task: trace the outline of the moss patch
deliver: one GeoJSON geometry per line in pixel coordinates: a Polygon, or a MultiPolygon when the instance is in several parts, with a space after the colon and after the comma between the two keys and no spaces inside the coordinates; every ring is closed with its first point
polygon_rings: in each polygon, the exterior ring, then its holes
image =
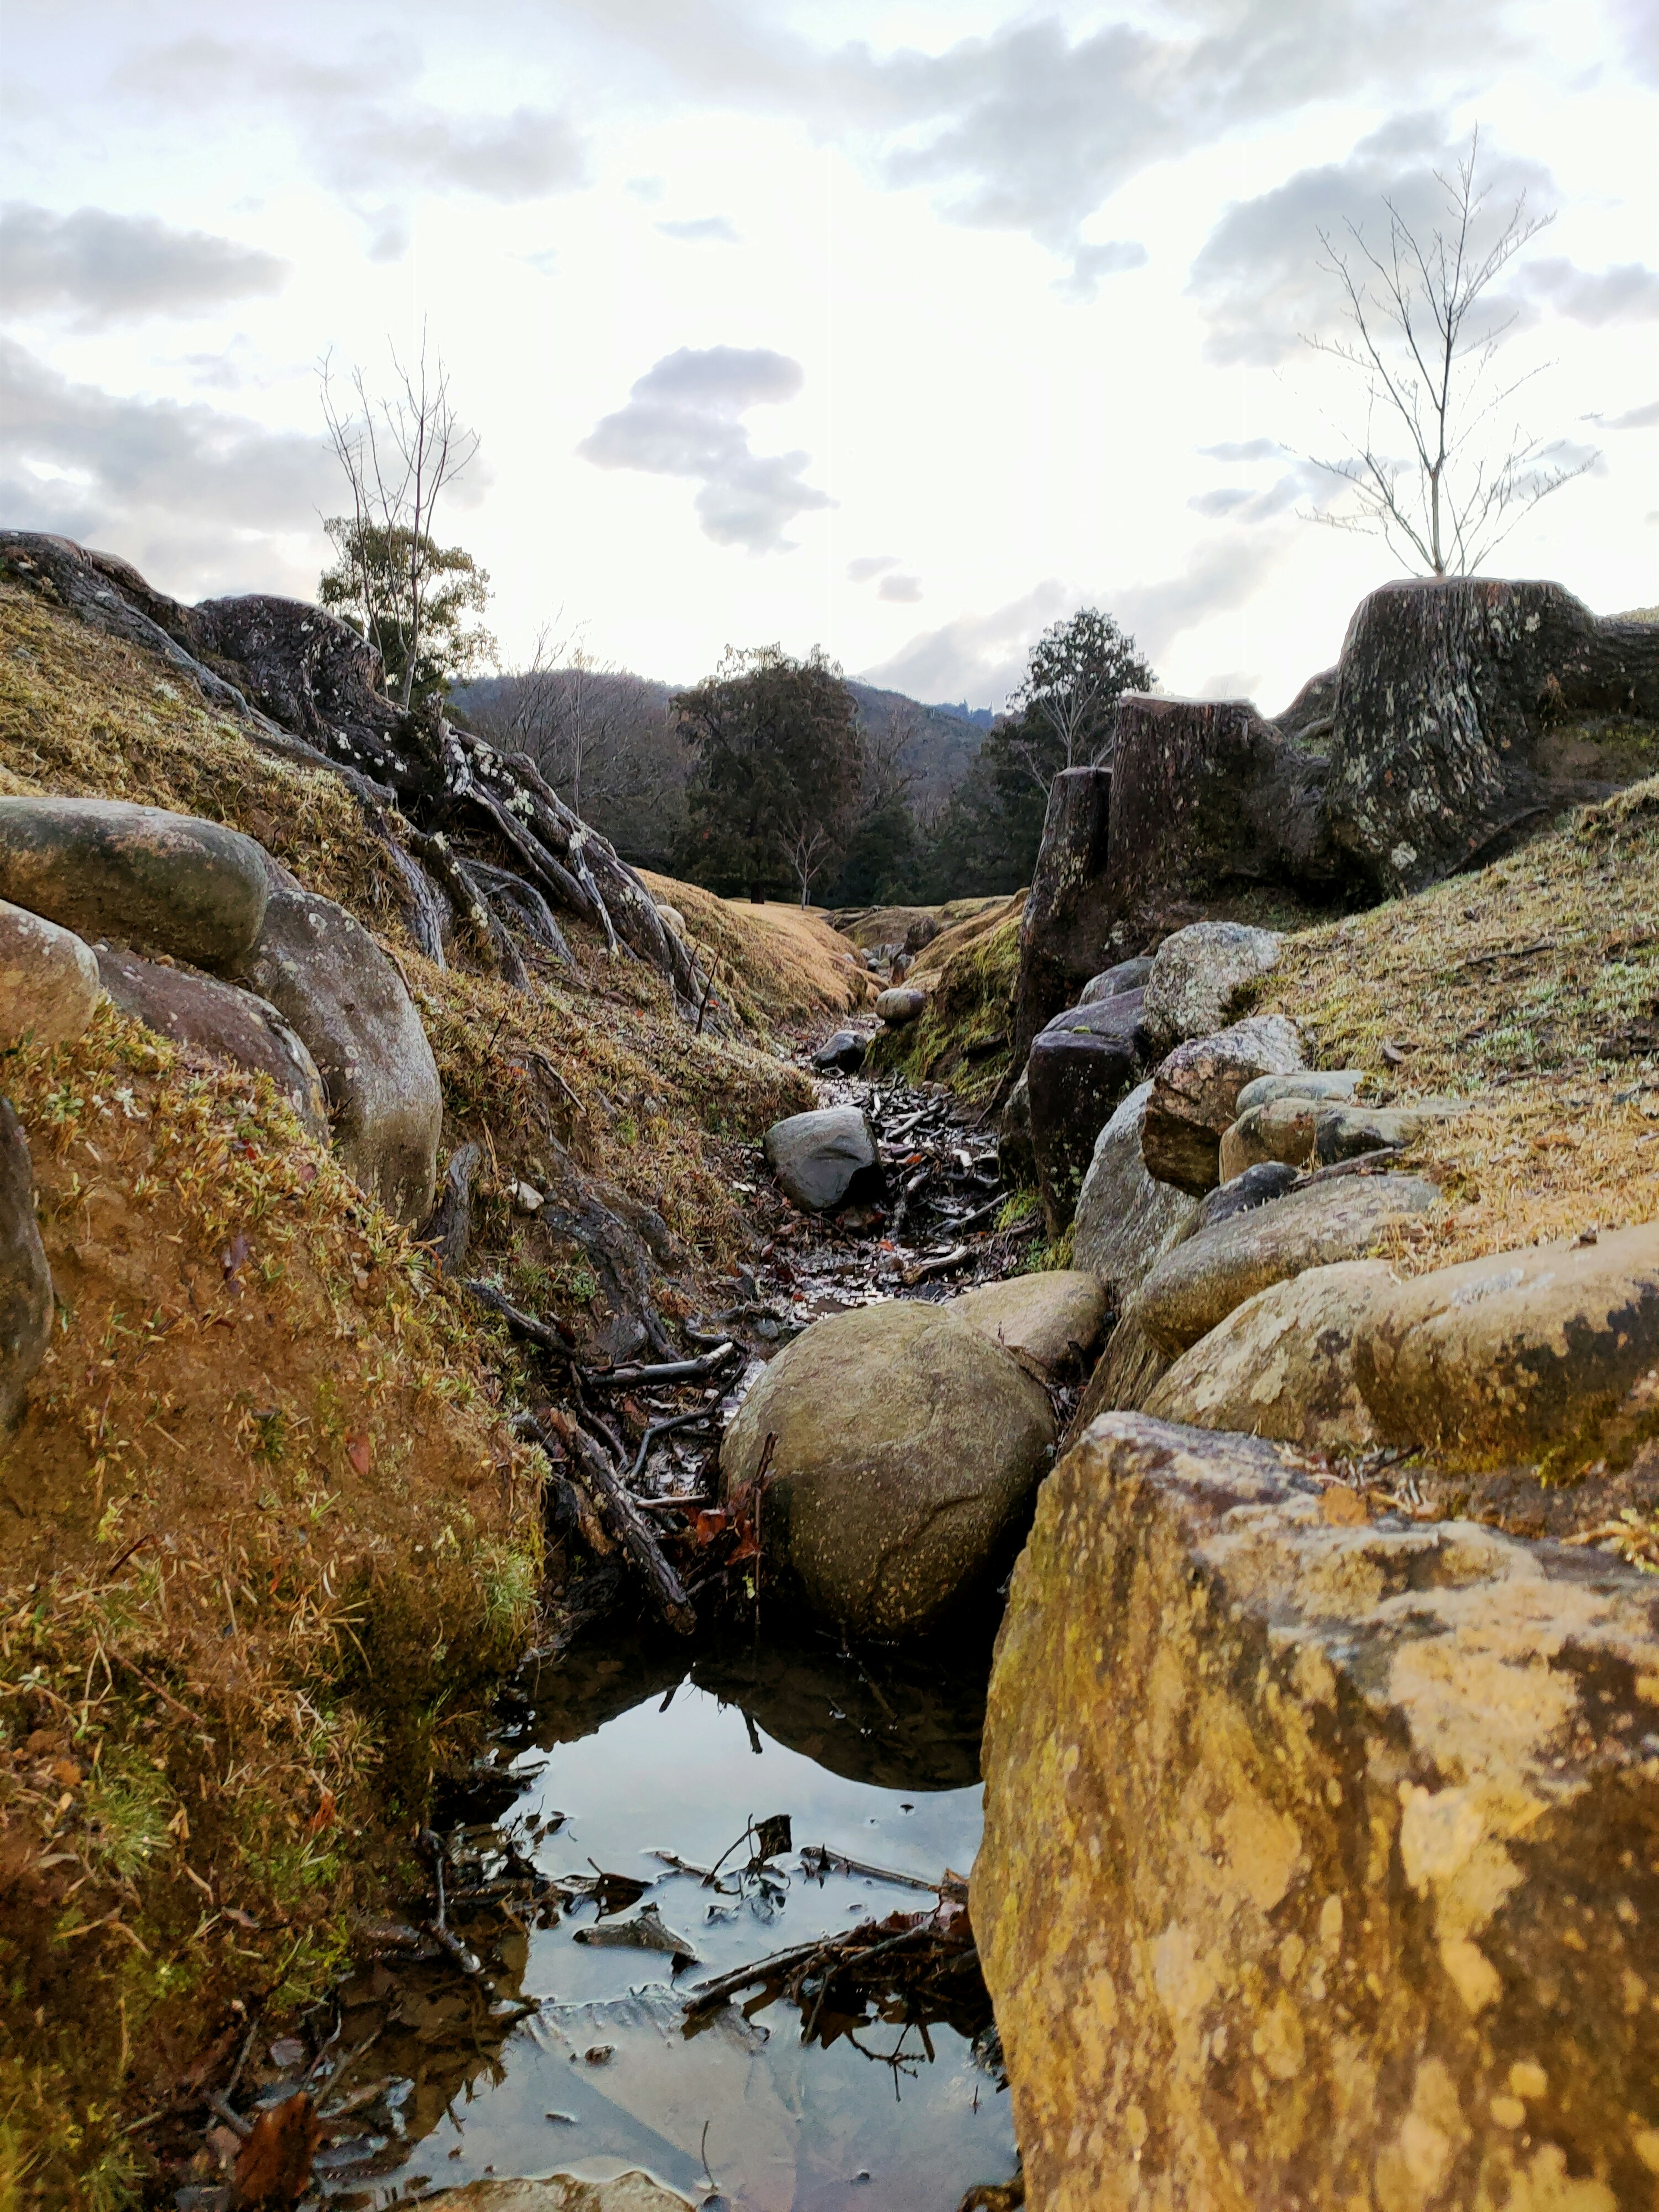
{"type": "Polygon", "coordinates": [[[989,1103],[1007,1075],[1011,1065],[1014,998],[1018,979],[1021,897],[1000,902],[1000,908],[970,919],[927,948],[912,980],[928,991],[928,1005],[915,1022],[902,1029],[882,1030],[873,1041],[866,1064],[872,1071],[899,1073],[913,1082],[944,1081],[970,1103],[989,1103]]]}

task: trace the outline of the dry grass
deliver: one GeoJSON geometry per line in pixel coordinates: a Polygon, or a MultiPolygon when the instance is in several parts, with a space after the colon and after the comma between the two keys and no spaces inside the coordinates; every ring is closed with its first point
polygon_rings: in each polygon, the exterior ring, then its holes
{"type": "Polygon", "coordinates": [[[796,1032],[860,1007],[874,994],[850,946],[816,911],[785,902],[726,900],[692,884],[647,872],[643,877],[653,896],[680,912],[695,945],[714,957],[716,990],[745,1027],[762,1034],[779,1027],[796,1032]]]}
{"type": "Polygon", "coordinates": [[[1414,1273],[1532,1242],[1569,1237],[1585,1229],[1632,1225],[1659,1217],[1659,778],[1642,782],[1487,869],[1292,939],[1255,1003],[1296,1017],[1315,1042],[1320,1064],[1365,1068],[1370,1095],[1401,1100],[1442,1092],[1470,1097],[1470,1109],[1420,1148],[1455,1203],[1393,1258],[1414,1273]],[[1385,1043],[1404,1054],[1398,1066],[1384,1057],[1385,1043]]]}

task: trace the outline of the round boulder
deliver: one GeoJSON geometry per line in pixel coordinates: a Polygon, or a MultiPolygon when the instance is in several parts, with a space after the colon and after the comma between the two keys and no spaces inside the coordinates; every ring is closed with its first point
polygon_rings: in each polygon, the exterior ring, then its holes
{"type": "Polygon", "coordinates": [[[1187,1039],[1210,1036],[1227,1027],[1239,1011],[1248,988],[1277,964],[1283,939],[1279,933],[1231,921],[1198,922],[1171,934],[1158,949],[1147,979],[1142,1019],[1155,1051],[1163,1054],[1187,1039]]]}
{"type": "Polygon", "coordinates": [[[873,1195],[880,1186],[879,1157],[874,1133],[867,1115],[860,1109],[849,1106],[817,1109],[787,1117],[768,1128],[763,1143],[764,1156],[787,1197],[805,1211],[826,1212],[867,1192],[873,1195]]]}
{"type": "Polygon", "coordinates": [[[1000,1345],[1041,1382],[1054,1379],[1084,1358],[1098,1340],[1108,1311],[1108,1298],[1094,1275],[1075,1268],[1030,1273],[984,1285],[950,1300],[946,1310],[1000,1345]]]}
{"type": "Polygon", "coordinates": [[[891,1638],[925,1632],[1000,1563],[1051,1453],[1056,1430],[1047,1394],[1013,1358],[945,1306],[892,1301],[820,1320],[778,1356],[754,1387],[726,1437],[720,1455],[722,1496],[731,1499],[755,1480],[769,1435],[775,1439],[760,1519],[767,1554],[792,1576],[814,1613],[854,1633],[891,1638]]]}
{"type": "Polygon", "coordinates": [[[811,1066],[823,1072],[856,1073],[863,1063],[866,1050],[866,1040],[854,1030],[843,1029],[836,1031],[811,1054],[811,1066]]]}
{"type": "Polygon", "coordinates": [[[883,991],[877,998],[875,1010],[879,1018],[889,1027],[906,1026],[916,1020],[926,1008],[927,994],[920,989],[906,987],[896,987],[883,991]]]}
{"type": "Polygon", "coordinates": [[[12,1048],[27,1039],[40,1044],[55,1044],[80,1036],[88,1024],[100,994],[98,964],[90,949],[76,934],[35,914],[0,899],[0,1050],[12,1048]]]}
{"type": "Polygon", "coordinates": [[[84,936],[141,944],[202,967],[221,968],[245,956],[259,935],[268,895],[268,861],[262,847],[241,833],[201,818],[119,801],[89,798],[0,798],[0,896],[84,936]]]}

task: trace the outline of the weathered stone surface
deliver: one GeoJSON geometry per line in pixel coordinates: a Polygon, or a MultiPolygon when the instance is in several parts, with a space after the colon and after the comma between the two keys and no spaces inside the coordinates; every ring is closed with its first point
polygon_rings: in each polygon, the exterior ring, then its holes
{"type": "Polygon", "coordinates": [[[868,1041],[851,1030],[842,1030],[836,1032],[811,1054],[812,1066],[821,1070],[854,1073],[863,1065],[868,1041]]]}
{"type": "Polygon", "coordinates": [[[1301,1066],[1304,1058],[1302,1037],[1294,1022],[1280,1015],[1252,1017],[1208,1036],[1189,1040],[1170,1054],[1157,1069],[1143,1126],[1143,1157],[1150,1174],[1200,1196],[1213,1189],[1218,1182],[1220,1139],[1235,1119],[1237,1097],[1246,1085],[1263,1078],[1283,1077],[1301,1066]]]}
{"type": "Polygon", "coordinates": [[[1428,1098],[1400,1107],[1365,1107],[1287,1095],[1250,1108],[1224,1133],[1219,1148],[1219,1172],[1225,1182],[1261,1161],[1275,1159],[1299,1168],[1317,1168],[1381,1151],[1397,1150],[1417,1141],[1437,1125],[1467,1109],[1467,1101],[1428,1098]]]}
{"type": "Polygon", "coordinates": [[[1079,996],[1079,1006],[1089,1006],[1121,995],[1129,991],[1143,989],[1152,966],[1152,956],[1139,956],[1116,964],[1090,979],[1079,996]]]}
{"type": "Polygon", "coordinates": [[[1020,926],[1020,966],[1017,988],[1012,1057],[1015,1066],[1023,1066],[1036,1034],[1057,1012],[1076,1002],[1084,985],[1097,973],[1107,950],[1111,891],[1106,871],[1113,775],[1107,768],[1085,767],[1062,771],[1050,787],[1042,836],[1020,926]]]}
{"type": "Polygon", "coordinates": [[[1594,1244],[1530,1247],[1420,1276],[1401,1285],[1360,1329],[1354,1347],[1355,1370],[1380,1432],[1389,1440],[1419,1442],[1480,1462],[1548,1461],[1553,1472],[1570,1474],[1598,1459],[1622,1460],[1659,1425],[1659,1224],[1602,1234],[1594,1244]]]}
{"type": "Polygon", "coordinates": [[[1316,1099],[1336,1102],[1352,1102],[1364,1078],[1364,1070],[1319,1070],[1304,1068],[1290,1073],[1263,1075],[1247,1085],[1238,1096],[1236,1110],[1241,1115],[1257,1106],[1289,1097],[1316,1099]]]}
{"type": "Polygon", "coordinates": [[[247,1069],[265,1073],[289,1098],[307,1133],[325,1145],[329,1139],[327,1099],[318,1069],[304,1043],[275,1006],[249,991],[188,970],[146,961],[118,948],[99,945],[94,968],[112,1003],[158,1033],[247,1069]]]}
{"type": "Polygon", "coordinates": [[[117,800],[70,798],[0,798],[0,896],[88,939],[102,937],[141,945],[206,967],[222,968],[246,954],[258,935],[265,910],[269,862],[261,847],[243,834],[205,820],[117,800]]]}
{"type": "Polygon", "coordinates": [[[79,1036],[88,1024],[100,994],[97,961],[81,937],[40,915],[0,899],[0,1050],[9,1049],[27,1038],[41,1044],[53,1044],[79,1036]]]}
{"type": "Polygon", "coordinates": [[[1040,1381],[1055,1378],[1091,1351],[1098,1340],[1108,1312],[1108,1301],[1100,1283],[1091,1273],[1074,1269],[1040,1272],[1012,1277],[973,1289],[949,1301],[945,1310],[1000,1345],[1040,1381]]]}
{"type": "Polygon", "coordinates": [[[1301,1180],[1298,1170],[1278,1161],[1256,1164],[1210,1193],[1202,1202],[1194,1227],[1203,1230],[1282,1197],[1301,1180]]]}
{"type": "Polygon", "coordinates": [[[1617,2212],[1652,2203],[1659,2157],[1659,2031],[1654,1931],[1659,1921],[1659,1588],[1596,1555],[1528,1545],[1468,1523],[1334,1524],[1313,1480],[1285,1471],[1273,1446],[1115,1413],[1099,1420],[1044,1485],[999,1641],[984,1745],[987,1831],[972,1875],[971,1915],[1004,2043],[1033,2212],[1279,2212],[1295,2204],[1324,2212],[1617,2212]]]}
{"type": "Polygon", "coordinates": [[[881,992],[875,1001],[875,1011],[878,1018],[889,1027],[906,1026],[916,1020],[927,1006],[927,994],[922,990],[908,987],[896,987],[881,992]]]}
{"type": "MultiPolygon", "coordinates": [[[[1097,1137],[1139,1072],[1133,1040],[1107,1028],[1103,1033],[1051,1024],[1034,1040],[1026,1069],[1031,1139],[1048,1235],[1058,1236],[1073,1218],[1097,1137]]],[[[1083,1011],[1103,1015],[1116,1000],[1083,1011]]]]}
{"type": "Polygon", "coordinates": [[[1569,804],[1602,795],[1632,772],[1557,759],[1552,740],[1556,726],[1590,714],[1659,722],[1659,631],[1649,623],[1597,617],[1558,584],[1454,576],[1397,581],[1370,593],[1354,612],[1341,648],[1326,797],[1334,836],[1382,896],[1412,890],[1486,858],[1511,836],[1569,804]]]}
{"type": "Polygon", "coordinates": [[[635,2169],[602,2183],[557,2175],[543,2179],[481,2179],[424,2200],[446,2212],[691,2212],[690,2200],[662,2186],[645,2172],[635,2169]]]}
{"type": "Polygon", "coordinates": [[[1056,1434],[1046,1391],[1008,1354],[944,1306],[893,1301],[820,1320],[781,1352],[757,1382],[726,1434],[720,1454],[722,1493],[728,1497],[754,1479],[769,1433],[776,1437],[762,1535],[768,1553],[792,1573],[813,1613],[856,1632],[890,1638],[925,1631],[1000,1563],[1045,1466],[1056,1434]]]}
{"type": "Polygon", "coordinates": [[[1148,1337],[1175,1356],[1210,1332],[1237,1306],[1270,1285],[1314,1268],[1364,1256],[1382,1232],[1427,1212],[1439,1200],[1437,1187],[1425,1180],[1404,1175],[1352,1177],[1298,1188],[1276,1200],[1198,1232],[1168,1253],[1142,1283],[1131,1310],[1148,1337]]]}
{"type": "Polygon", "coordinates": [[[237,970],[235,980],[276,1008],[308,1050],[325,1089],[335,1144],[347,1171],[396,1218],[410,1226],[425,1218],[432,1205],[443,1103],[437,1070],[421,1020],[397,969],[359,923],[339,905],[303,890],[273,866],[274,878],[258,941],[237,970]]]}
{"type": "Polygon", "coordinates": [[[14,1426],[20,1414],[26,1387],[49,1347],[53,1310],[52,1283],[34,1211],[32,1166],[27,1140],[9,1102],[0,1097],[0,1437],[14,1426]]]}
{"type": "Polygon", "coordinates": [[[880,1171],[877,1141],[867,1115],[860,1109],[849,1106],[813,1110],[788,1117],[769,1127],[763,1146],[766,1159],[790,1200],[807,1211],[827,1212],[880,1184],[880,1171]]]}
{"type": "Polygon", "coordinates": [[[1165,1054],[1183,1041],[1218,1032],[1231,1023],[1249,986],[1277,964],[1283,939],[1277,933],[1227,921],[1198,923],[1172,933],[1159,948],[1147,981],[1142,1019],[1154,1052],[1165,1054]]]}
{"type": "Polygon", "coordinates": [[[1310,1269],[1249,1297],[1180,1357],[1146,1399],[1145,1410],[1160,1419],[1206,1429],[1236,1431],[1330,1452],[1362,1452],[1381,1441],[1356,1379],[1353,1358],[1354,1334],[1386,1303],[1396,1285],[1394,1272],[1383,1261],[1358,1261],[1310,1269]]]}
{"type": "Polygon", "coordinates": [[[1031,1142],[1029,1077],[1024,1069],[997,1118],[998,1164],[1004,1181],[1013,1186],[1030,1187],[1036,1179],[1036,1154],[1031,1142]]]}
{"type": "Polygon", "coordinates": [[[1119,1039],[1138,1048],[1140,1037],[1144,991],[1137,986],[1093,1001],[1080,1002],[1078,1006],[1062,1010],[1044,1025],[1041,1036],[1066,1036],[1119,1039]]]}
{"type": "Polygon", "coordinates": [[[1189,1233],[1198,1216],[1199,1201],[1174,1186],[1156,1182],[1146,1171],[1142,1155],[1142,1127],[1152,1085],[1147,1081],[1126,1096],[1097,1139],[1077,1208],[1073,1251],[1075,1266],[1096,1275],[1121,1310],[1160,1259],[1189,1233]]]}

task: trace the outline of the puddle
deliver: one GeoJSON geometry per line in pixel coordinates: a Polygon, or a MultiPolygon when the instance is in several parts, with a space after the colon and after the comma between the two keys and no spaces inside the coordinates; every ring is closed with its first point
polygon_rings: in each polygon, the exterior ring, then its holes
{"type": "MultiPolygon", "coordinates": [[[[582,1940],[637,1916],[628,1905],[601,1922],[598,1899],[569,1899],[552,1925],[490,1929],[487,1989],[447,1958],[370,1965],[342,1990],[342,2061],[328,2106],[360,2093],[369,2129],[323,2184],[331,2206],[386,2207],[473,2179],[572,2173],[593,2181],[641,2166],[696,2203],[756,2212],[951,2212],[970,2187],[1008,2179],[1016,2160],[1010,2111],[975,2007],[928,2006],[922,2028],[890,2002],[891,2020],[829,2013],[805,2044],[803,2012],[772,1984],[753,1989],[685,2033],[684,1996],[698,1982],[886,1916],[933,1911],[933,1894],[867,1875],[803,1867],[805,1846],[927,1881],[970,1868],[981,1827],[977,1753],[989,1648],[937,1658],[839,1652],[830,1640],[781,1647],[769,1636],[685,1650],[594,1642],[524,1683],[491,1774],[439,1812],[460,1882],[497,1868],[504,1838],[545,1876],[592,1878],[595,1868],[648,1884],[642,1902],[698,1961],[678,1971],[665,1953],[582,1940]],[[757,1821],[787,1814],[792,1844],[726,1894],[651,1856],[657,1850],[708,1869],[757,1821]]],[[[750,1856],[747,1844],[727,1858],[728,1875],[750,1856]]]]}

